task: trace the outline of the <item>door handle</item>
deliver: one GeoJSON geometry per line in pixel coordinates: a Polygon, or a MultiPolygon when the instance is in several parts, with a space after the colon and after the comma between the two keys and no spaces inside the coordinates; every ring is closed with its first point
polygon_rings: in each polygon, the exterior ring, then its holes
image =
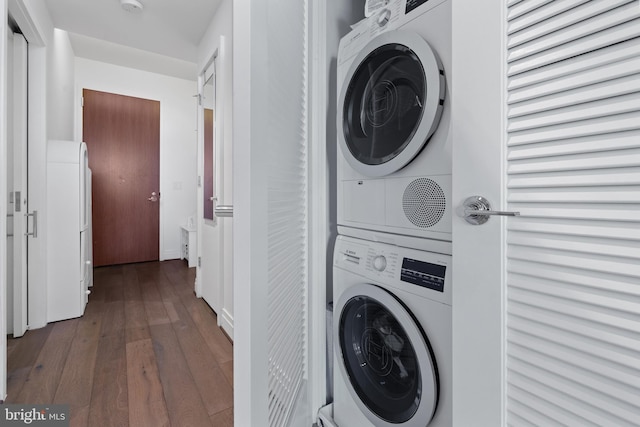
{"type": "Polygon", "coordinates": [[[27,232],[25,232],[26,237],[27,236],[32,236],[33,238],[37,238],[37,223],[38,213],[35,209],[32,213],[26,213],[24,214],[26,219],[27,219],[27,232]],[[28,232],[28,220],[29,216],[33,218],[33,230],[32,232],[28,232]]]}
{"type": "Polygon", "coordinates": [[[159,200],[160,194],[155,192],[152,192],[151,195],[147,200],[153,202],[157,202],[159,200]]]}
{"type": "Polygon", "coordinates": [[[217,205],[218,198],[216,197],[210,197],[210,199],[214,204],[214,212],[215,216],[220,217],[233,217],[233,205],[217,205]]]}
{"type": "Polygon", "coordinates": [[[214,207],[214,212],[217,217],[233,217],[233,206],[231,205],[219,205],[214,207]]]}
{"type": "Polygon", "coordinates": [[[473,225],[481,225],[487,222],[491,216],[519,216],[521,212],[513,211],[497,211],[491,210],[491,206],[488,200],[481,196],[471,196],[464,201],[457,211],[458,215],[463,218],[469,223],[473,225]]]}

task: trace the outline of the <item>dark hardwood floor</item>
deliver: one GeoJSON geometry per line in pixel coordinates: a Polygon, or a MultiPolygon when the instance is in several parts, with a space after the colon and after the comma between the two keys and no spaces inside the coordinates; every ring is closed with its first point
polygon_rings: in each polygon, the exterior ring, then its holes
{"type": "Polygon", "coordinates": [[[232,344],[217,326],[216,315],[203,300],[196,298],[193,292],[194,269],[188,269],[184,261],[165,261],[98,268],[94,269],[94,284],[84,317],[50,324],[44,328],[29,331],[21,338],[8,340],[8,403],[46,404],[51,403],[70,404],[72,426],[196,426],[233,426],[233,375],[232,344]]]}

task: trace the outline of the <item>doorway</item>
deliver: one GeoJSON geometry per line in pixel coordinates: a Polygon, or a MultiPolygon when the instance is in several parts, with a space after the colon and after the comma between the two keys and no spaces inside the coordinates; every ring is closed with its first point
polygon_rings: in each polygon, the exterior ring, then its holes
{"type": "Polygon", "coordinates": [[[88,148],[93,187],[93,253],[95,266],[101,266],[159,260],[159,216],[160,194],[159,188],[160,130],[160,102],[151,100],[91,90],[83,88],[83,138],[88,148]]]}

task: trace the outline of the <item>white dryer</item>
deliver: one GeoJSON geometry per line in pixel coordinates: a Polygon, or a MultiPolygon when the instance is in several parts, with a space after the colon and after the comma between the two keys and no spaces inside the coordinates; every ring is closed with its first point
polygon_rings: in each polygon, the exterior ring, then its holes
{"type": "Polygon", "coordinates": [[[452,331],[450,274],[451,256],[427,252],[343,236],[339,236],[336,242],[334,257],[334,316],[333,320],[334,372],[334,420],[339,427],[450,427],[452,422],[452,331]]]}
{"type": "Polygon", "coordinates": [[[341,40],[338,55],[337,158],[337,221],[339,234],[426,249],[421,243],[425,238],[443,242],[438,251],[450,254],[451,228],[451,138],[448,76],[451,72],[451,0],[392,0],[376,17],[360,25],[341,40]]]}

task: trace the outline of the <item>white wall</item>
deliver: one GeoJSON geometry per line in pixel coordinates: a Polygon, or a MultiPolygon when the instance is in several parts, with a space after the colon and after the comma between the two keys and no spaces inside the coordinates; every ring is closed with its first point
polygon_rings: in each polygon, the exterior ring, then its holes
{"type": "Polygon", "coordinates": [[[81,58],[75,58],[75,114],[76,120],[75,139],[82,139],[82,120],[81,97],[83,88],[160,101],[160,194],[160,260],[181,258],[181,241],[180,226],[186,223],[188,216],[192,215],[196,208],[196,194],[197,178],[195,165],[197,161],[196,116],[196,85],[195,81],[186,80],[81,58]]]}
{"type": "MultiPolygon", "coordinates": [[[[222,188],[218,187],[219,204],[233,205],[233,175],[232,171],[233,149],[232,117],[233,49],[232,27],[233,11],[233,0],[223,0],[198,47],[198,71],[202,72],[220,43],[220,37],[224,36],[224,50],[222,60],[218,67],[216,121],[222,116],[221,123],[222,127],[221,155],[221,160],[217,165],[222,176],[222,188]]],[[[202,258],[202,268],[198,269],[197,286],[205,295],[207,286],[214,286],[216,281],[222,281],[222,293],[219,307],[214,307],[218,312],[218,321],[226,332],[233,338],[233,218],[222,218],[217,220],[216,226],[200,221],[199,240],[199,254],[202,258]]],[[[201,189],[198,190],[199,204],[198,215],[202,217],[201,189]]],[[[198,172],[202,175],[202,169],[198,172]]]]}
{"type": "Polygon", "coordinates": [[[75,57],[67,32],[54,28],[47,55],[47,64],[48,68],[47,79],[47,129],[48,139],[70,140],[74,138],[74,111],[75,57]]]}

